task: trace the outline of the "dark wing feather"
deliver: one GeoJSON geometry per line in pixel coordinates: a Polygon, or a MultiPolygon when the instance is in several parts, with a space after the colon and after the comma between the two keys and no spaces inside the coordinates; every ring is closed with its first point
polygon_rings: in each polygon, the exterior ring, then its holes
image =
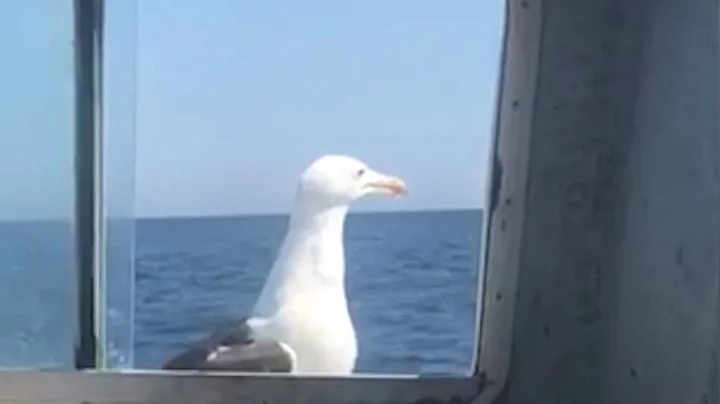
{"type": "Polygon", "coordinates": [[[242,371],[253,372],[290,372],[293,364],[292,356],[279,341],[260,337],[255,334],[245,318],[228,327],[218,330],[167,361],[162,368],[168,370],[242,371]]]}

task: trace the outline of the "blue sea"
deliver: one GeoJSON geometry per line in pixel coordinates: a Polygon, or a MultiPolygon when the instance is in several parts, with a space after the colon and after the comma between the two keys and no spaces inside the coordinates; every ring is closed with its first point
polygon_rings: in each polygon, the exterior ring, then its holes
{"type": "MultiPolygon", "coordinates": [[[[348,298],[359,341],[358,372],[458,374],[469,370],[474,347],[476,301],[483,215],[481,210],[393,213],[354,213],[348,217],[345,236],[348,298]]],[[[109,310],[110,338],[133,335],[124,341],[112,341],[111,348],[116,358],[133,358],[135,368],[157,368],[168,357],[213,328],[245,314],[256,298],[281,242],[286,222],[286,216],[240,216],[234,217],[141,219],[134,222],[134,257],[127,254],[108,258],[108,293],[113,296],[109,310]],[[128,260],[134,260],[136,274],[131,279],[129,269],[128,260]],[[129,313],[134,292],[134,319],[129,313]],[[116,281],[123,278],[134,283],[116,281]]],[[[72,264],[71,227],[64,223],[0,223],[0,314],[0,367],[71,367],[74,305],[74,270],[72,264]]]]}

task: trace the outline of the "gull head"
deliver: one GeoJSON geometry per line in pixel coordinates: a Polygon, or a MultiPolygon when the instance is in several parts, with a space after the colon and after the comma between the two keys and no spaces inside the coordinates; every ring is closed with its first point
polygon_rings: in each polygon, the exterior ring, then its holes
{"type": "Polygon", "coordinates": [[[399,197],[405,194],[406,188],[404,181],[399,178],[373,170],[368,165],[353,157],[341,155],[326,155],[314,161],[303,173],[300,179],[297,197],[304,199],[310,199],[316,203],[321,203],[327,207],[347,205],[364,196],[374,194],[399,197]]]}

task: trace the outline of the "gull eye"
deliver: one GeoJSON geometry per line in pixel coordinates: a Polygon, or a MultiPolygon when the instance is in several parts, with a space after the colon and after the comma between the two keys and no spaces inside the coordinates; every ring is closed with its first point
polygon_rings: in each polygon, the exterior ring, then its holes
{"type": "Polygon", "coordinates": [[[365,172],[365,169],[359,169],[356,174],[356,175],[358,178],[363,176],[365,172]]]}

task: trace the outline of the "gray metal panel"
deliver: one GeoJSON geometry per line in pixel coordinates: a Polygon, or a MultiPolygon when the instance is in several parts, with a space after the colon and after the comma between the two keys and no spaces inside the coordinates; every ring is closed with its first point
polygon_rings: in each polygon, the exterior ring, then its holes
{"type": "MultiPolygon", "coordinates": [[[[529,141],[529,155],[506,154],[503,183],[525,183],[525,200],[518,200],[510,190],[501,191],[498,217],[520,202],[521,227],[508,219],[504,229],[521,238],[510,376],[500,403],[718,403],[718,277],[719,263],[718,134],[718,2],[709,0],[638,0],[547,0],[543,2],[539,61],[531,54],[518,56],[517,64],[539,62],[535,99],[517,98],[516,109],[532,109],[533,121],[527,140],[520,131],[515,138],[500,138],[500,151],[529,141]]],[[[489,260],[502,246],[491,246],[489,260]]],[[[492,231],[503,224],[493,220],[492,231]]],[[[510,73],[507,81],[520,80],[510,73]]],[[[526,1],[528,9],[539,3],[526,1]]]]}
{"type": "Polygon", "coordinates": [[[513,341],[513,324],[515,320],[516,289],[521,250],[524,221],[530,131],[534,111],[531,107],[536,95],[536,80],[539,57],[539,44],[541,20],[541,1],[507,1],[505,44],[503,52],[504,58],[496,126],[495,153],[493,160],[492,183],[490,206],[486,222],[489,227],[485,269],[483,305],[479,348],[478,373],[485,374],[493,383],[486,388],[487,392],[480,397],[477,403],[488,403],[500,393],[506,384],[508,370],[511,363],[511,345],[513,341]]]}

